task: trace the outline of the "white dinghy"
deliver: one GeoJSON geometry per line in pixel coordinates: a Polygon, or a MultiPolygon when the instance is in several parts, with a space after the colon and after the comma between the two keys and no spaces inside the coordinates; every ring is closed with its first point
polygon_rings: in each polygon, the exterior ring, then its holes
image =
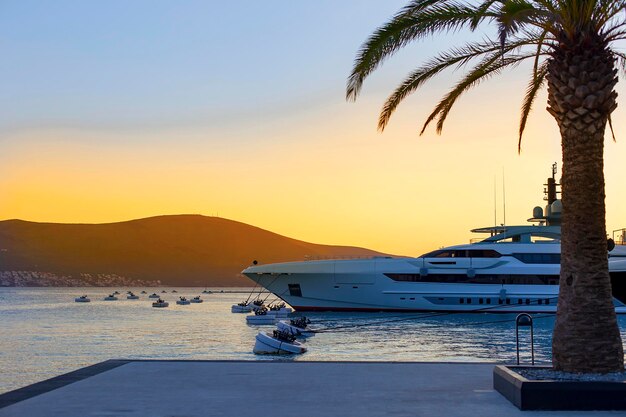
{"type": "Polygon", "coordinates": [[[199,297],[201,296],[195,296],[197,297],[193,297],[190,301],[192,303],[202,303],[204,300],[199,297]]]}
{"type": "Polygon", "coordinates": [[[114,295],[116,294],[111,294],[103,299],[105,300],[103,301],[115,301],[119,299],[114,295]]]}
{"type": "Polygon", "coordinates": [[[255,309],[253,315],[246,316],[246,323],[252,325],[270,325],[275,324],[277,318],[273,315],[268,314],[268,309],[262,308],[260,309],[255,309]]]}
{"type": "Polygon", "coordinates": [[[189,300],[184,297],[180,297],[180,299],[176,301],[176,304],[179,305],[189,305],[191,303],[190,300],[189,300]]]}
{"type": "Polygon", "coordinates": [[[159,295],[158,295],[155,293],[154,293],[149,296],[147,297],[150,298],[158,298],[156,299],[160,298],[159,295]]]}
{"type": "Polygon", "coordinates": [[[273,315],[278,318],[285,318],[294,311],[290,308],[286,307],[285,303],[281,303],[279,304],[270,304],[269,309],[267,314],[269,315],[273,315]]]}
{"type": "Polygon", "coordinates": [[[244,301],[237,304],[233,305],[232,304],[231,311],[233,313],[247,313],[252,311],[252,306],[247,303],[247,302],[244,301]]]}
{"type": "Polygon", "coordinates": [[[169,306],[169,303],[166,301],[160,298],[157,301],[152,303],[152,307],[159,308],[164,308],[169,306]]]}
{"type": "Polygon", "coordinates": [[[315,335],[315,330],[308,327],[311,321],[305,317],[302,317],[297,319],[293,319],[288,322],[286,320],[282,320],[277,323],[278,330],[284,331],[289,333],[297,337],[307,337],[315,335]]]}
{"type": "Polygon", "coordinates": [[[75,298],[75,302],[86,303],[84,302],[89,302],[91,301],[88,297],[87,295],[85,295],[75,298]]]}
{"type": "Polygon", "coordinates": [[[255,345],[253,351],[256,354],[300,354],[306,352],[306,348],[300,343],[296,341],[294,336],[289,333],[278,330],[274,330],[271,334],[267,333],[259,332],[256,337],[255,345]]]}

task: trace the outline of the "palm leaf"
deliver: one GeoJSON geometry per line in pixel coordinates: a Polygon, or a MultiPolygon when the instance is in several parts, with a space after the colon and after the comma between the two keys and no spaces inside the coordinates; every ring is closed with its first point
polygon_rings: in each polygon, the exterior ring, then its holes
{"type": "Polygon", "coordinates": [[[503,69],[512,65],[515,65],[528,58],[534,57],[534,54],[529,54],[509,56],[503,57],[498,51],[487,57],[477,65],[458,83],[453,88],[438,104],[428,117],[419,135],[423,134],[428,126],[435,118],[438,119],[436,129],[437,133],[441,133],[443,126],[448,114],[459,97],[467,90],[477,85],[482,81],[498,73],[503,69]]]}
{"type": "Polygon", "coordinates": [[[548,69],[548,61],[544,61],[539,67],[534,67],[533,76],[527,88],[522,107],[521,114],[521,118],[519,130],[518,148],[518,152],[521,153],[521,144],[528,117],[532,108],[532,106],[538,92],[543,86],[548,69]]]}
{"type": "MultiPolygon", "coordinates": [[[[425,82],[442,71],[454,65],[459,66],[465,65],[470,61],[483,55],[501,51],[500,44],[490,40],[482,42],[470,43],[460,48],[454,48],[450,51],[444,52],[410,74],[396,90],[389,96],[384,105],[379,117],[378,128],[383,132],[391,117],[397,107],[405,98],[416,90],[425,82]]],[[[535,41],[524,39],[509,43],[505,48],[504,52],[508,53],[528,44],[532,44],[535,41]]]]}
{"type": "Polygon", "coordinates": [[[473,26],[489,15],[481,10],[479,18],[476,9],[462,3],[445,0],[420,0],[412,3],[395,16],[387,23],[375,31],[361,47],[357,55],[353,69],[348,79],[346,94],[347,100],[355,100],[359,93],[365,78],[370,74],[386,59],[411,42],[438,32],[455,31],[464,26],[473,26]]]}

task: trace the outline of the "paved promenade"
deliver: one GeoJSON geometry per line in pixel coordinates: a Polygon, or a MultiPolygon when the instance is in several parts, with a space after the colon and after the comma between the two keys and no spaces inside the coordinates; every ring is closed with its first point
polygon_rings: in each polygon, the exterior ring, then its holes
{"type": "Polygon", "coordinates": [[[492,364],[334,362],[172,361],[119,361],[106,362],[8,393],[0,395],[0,417],[61,417],[114,416],[188,417],[199,416],[253,417],[258,415],[312,417],[376,417],[380,416],[445,417],[586,416],[624,416],[625,412],[521,412],[492,388],[492,364]]]}

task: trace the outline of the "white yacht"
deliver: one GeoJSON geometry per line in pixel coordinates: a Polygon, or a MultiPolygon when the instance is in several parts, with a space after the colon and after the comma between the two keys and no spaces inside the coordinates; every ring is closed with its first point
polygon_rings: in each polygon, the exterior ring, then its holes
{"type": "MultiPolygon", "coordinates": [[[[556,312],[560,266],[561,201],[557,199],[555,168],[547,184],[547,205],[545,210],[536,206],[529,221],[536,224],[520,226],[495,226],[471,230],[477,233],[488,233],[489,237],[478,242],[448,247],[414,258],[377,257],[369,259],[306,261],[249,266],[242,273],[288,303],[297,311],[454,311],[477,312],[556,312]]],[[[619,245],[612,238],[608,242],[609,267],[616,313],[626,313],[626,248],[623,228],[619,245]]]]}

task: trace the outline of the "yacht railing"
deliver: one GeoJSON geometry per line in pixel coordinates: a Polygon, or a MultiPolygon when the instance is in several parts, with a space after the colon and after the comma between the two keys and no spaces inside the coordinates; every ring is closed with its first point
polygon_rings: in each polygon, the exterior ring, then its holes
{"type": "Polygon", "coordinates": [[[332,256],[328,256],[314,255],[316,256],[309,255],[305,255],[304,258],[305,261],[330,260],[354,260],[361,259],[365,260],[370,259],[388,259],[393,258],[392,256],[376,255],[358,255],[332,256]]]}
{"type": "Polygon", "coordinates": [[[619,229],[613,230],[612,234],[612,238],[617,245],[626,245],[626,228],[621,228],[623,229],[619,229]]]}

